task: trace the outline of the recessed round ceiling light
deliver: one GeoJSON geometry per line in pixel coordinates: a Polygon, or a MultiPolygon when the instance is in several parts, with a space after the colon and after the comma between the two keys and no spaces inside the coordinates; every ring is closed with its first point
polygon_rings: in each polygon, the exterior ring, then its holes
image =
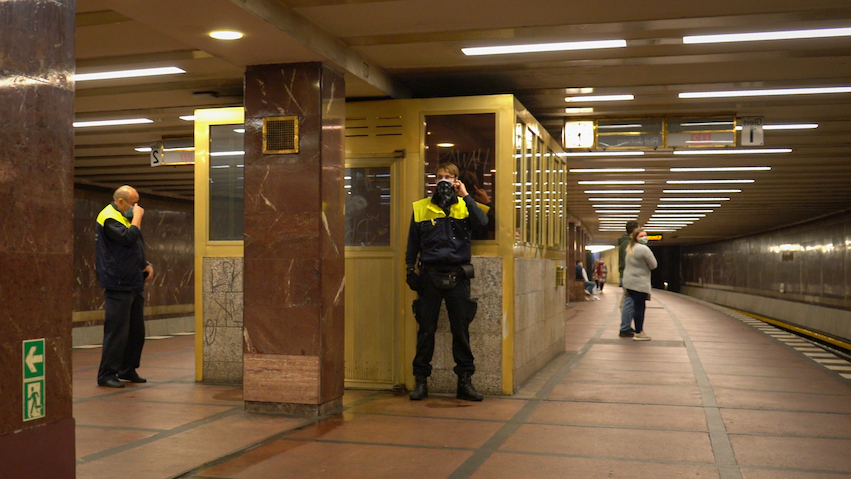
{"type": "Polygon", "coordinates": [[[209,34],[212,38],[222,40],[234,40],[239,39],[243,37],[243,33],[236,31],[223,30],[219,31],[214,31],[209,34]]]}

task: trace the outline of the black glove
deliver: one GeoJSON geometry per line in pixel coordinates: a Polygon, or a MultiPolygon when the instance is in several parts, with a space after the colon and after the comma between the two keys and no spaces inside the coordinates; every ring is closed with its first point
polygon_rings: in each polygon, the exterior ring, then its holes
{"type": "Polygon", "coordinates": [[[408,270],[406,277],[406,282],[412,291],[419,292],[421,289],[420,276],[412,270],[408,270]]]}

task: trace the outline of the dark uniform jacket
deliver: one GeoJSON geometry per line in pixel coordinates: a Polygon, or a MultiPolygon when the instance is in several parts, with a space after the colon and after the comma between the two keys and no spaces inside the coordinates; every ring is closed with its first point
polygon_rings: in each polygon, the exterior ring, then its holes
{"type": "Polygon", "coordinates": [[[131,291],[143,292],[144,288],[144,278],[143,271],[147,265],[144,249],[144,241],[141,231],[128,220],[114,204],[110,203],[100,213],[97,218],[96,243],[96,268],[101,287],[108,290],[131,291]]]}
{"type": "Polygon", "coordinates": [[[413,203],[413,214],[409,231],[406,255],[406,266],[411,269],[416,264],[418,254],[421,263],[426,266],[448,266],[469,264],[471,260],[471,239],[473,227],[485,226],[488,221],[486,214],[481,210],[469,194],[451,206],[448,214],[428,198],[413,203]]]}

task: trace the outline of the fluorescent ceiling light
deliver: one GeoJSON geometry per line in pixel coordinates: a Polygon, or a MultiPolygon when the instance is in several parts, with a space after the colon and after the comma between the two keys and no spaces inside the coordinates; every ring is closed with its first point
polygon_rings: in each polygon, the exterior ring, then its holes
{"type": "Polygon", "coordinates": [[[455,146],[455,144],[450,142],[440,142],[442,143],[437,143],[436,146],[446,148],[450,148],[455,146]]]}
{"type": "Polygon", "coordinates": [[[730,198],[724,197],[702,198],[698,198],[694,197],[690,198],[666,198],[662,197],[664,198],[660,198],[660,201],[686,201],[690,202],[699,201],[725,201],[730,200],[730,198]]]}
{"type": "Polygon", "coordinates": [[[725,179],[723,180],[669,180],[665,182],[668,184],[724,184],[747,183],[753,183],[756,181],[752,179],[725,179]]]}
{"type": "Polygon", "coordinates": [[[705,214],[654,214],[650,219],[671,218],[698,218],[705,217],[705,214]]]}
{"type": "Polygon", "coordinates": [[[222,40],[234,40],[242,38],[244,34],[238,31],[223,30],[219,31],[214,31],[209,33],[209,36],[215,39],[222,40]]]}
{"type": "Polygon", "coordinates": [[[654,213],[673,213],[677,214],[698,213],[711,213],[715,211],[711,209],[684,209],[682,210],[655,210],[654,213]]]}
{"type": "Polygon", "coordinates": [[[641,180],[601,180],[599,181],[578,181],[578,184],[583,185],[616,185],[639,184],[645,184],[645,181],[641,180]]]}
{"type": "Polygon", "coordinates": [[[153,123],[153,120],[145,118],[136,118],[134,119],[103,120],[97,121],[81,121],[73,122],[73,127],[83,128],[84,127],[113,126],[120,125],[127,125],[149,123],[153,123]]]}
{"type": "Polygon", "coordinates": [[[243,128],[237,128],[233,130],[234,132],[239,134],[243,134],[245,133],[245,129],[243,128]]]}
{"type": "Polygon", "coordinates": [[[186,121],[195,121],[196,117],[195,115],[186,115],[184,116],[179,116],[179,119],[186,121]]]}
{"type": "Polygon", "coordinates": [[[569,169],[568,171],[571,173],[626,173],[639,172],[643,172],[646,170],[643,168],[580,168],[575,169],[569,169]]]}
{"type": "Polygon", "coordinates": [[[585,250],[592,252],[592,253],[596,253],[613,249],[616,247],[613,245],[587,245],[585,250]]]}
{"type": "Polygon", "coordinates": [[[768,171],[772,168],[768,166],[759,166],[757,167],[674,167],[670,168],[670,172],[718,172],[741,171],[768,171]]]}
{"type": "Polygon", "coordinates": [[[631,208],[639,206],[640,205],[630,204],[594,204],[596,205],[592,205],[592,207],[597,208],[631,208]]]}
{"type": "MultiPolygon", "coordinates": [[[[818,128],[818,123],[805,123],[803,124],[778,124],[764,125],[762,126],[763,130],[786,130],[809,129],[814,129],[818,128]]],[[[739,131],[744,128],[740,125],[736,126],[736,130],[739,131]]]]}
{"type": "Polygon", "coordinates": [[[755,97],[762,96],[801,95],[816,94],[845,93],[851,92],[851,87],[844,86],[838,87],[823,87],[801,88],[772,89],[754,90],[703,91],[704,92],[681,92],[678,96],[682,99],[707,98],[755,97]]]}
{"type": "Polygon", "coordinates": [[[673,232],[677,231],[676,229],[658,228],[645,228],[648,230],[652,232],[673,232]]]}
{"type": "Polygon", "coordinates": [[[718,203],[711,203],[707,204],[657,204],[656,208],[685,208],[694,207],[698,208],[707,207],[719,207],[722,205],[718,203]]]}
{"type": "MultiPolygon", "coordinates": [[[[567,152],[557,153],[556,155],[560,157],[580,157],[587,156],[585,157],[606,156],[643,156],[645,151],[595,151],[593,152],[567,152]]],[[[612,172],[616,170],[615,169],[608,169],[604,171],[612,172]]],[[[604,169],[598,169],[595,171],[601,171],[604,169]]],[[[627,169],[621,169],[621,171],[625,171],[627,169]]],[[[638,169],[633,169],[630,171],[634,171],[638,169]]],[[[644,169],[640,169],[640,171],[644,171],[644,169]]],[[[574,172],[574,169],[569,171],[574,172]]]]}
{"type": "Polygon", "coordinates": [[[642,198],[589,198],[590,201],[638,201],[638,202],[642,201],[642,198]]]}
{"type": "Polygon", "coordinates": [[[213,157],[228,156],[239,156],[244,155],[244,151],[222,151],[220,152],[211,152],[210,151],[209,156],[213,157]]]}
{"type": "Polygon", "coordinates": [[[460,49],[464,54],[469,56],[523,53],[549,52],[594,49],[612,48],[627,47],[626,40],[620,39],[616,40],[588,41],[533,44],[510,45],[486,47],[469,47],[460,49]]]}
{"type": "Polygon", "coordinates": [[[565,109],[565,113],[574,114],[581,114],[592,113],[594,112],[594,108],[590,107],[580,107],[578,108],[568,107],[566,108],[565,109]]]}
{"type": "Polygon", "coordinates": [[[75,74],[73,78],[75,82],[95,80],[112,79],[129,78],[153,76],[173,74],[181,74],[186,72],[184,70],[176,67],[161,67],[159,68],[152,68],[128,70],[75,74]]]}
{"type": "Polygon", "coordinates": [[[706,194],[719,193],[738,193],[742,191],[739,189],[675,189],[667,190],[667,189],[662,192],[668,194],[679,194],[702,193],[706,194]]]}
{"type": "Polygon", "coordinates": [[[623,94],[619,95],[586,95],[582,96],[566,97],[565,100],[567,102],[583,102],[606,101],[627,101],[634,100],[634,95],[630,94],[623,94]]]}
{"type": "Polygon", "coordinates": [[[679,125],[683,127],[708,126],[717,126],[732,125],[734,121],[709,121],[707,122],[690,122],[680,123],[679,125]]]}
{"type": "Polygon", "coordinates": [[[788,153],[792,151],[790,148],[765,148],[761,149],[727,149],[705,150],[676,150],[672,153],[675,155],[720,155],[743,154],[777,153],[788,153]]]}
{"type": "Polygon", "coordinates": [[[640,213],[640,210],[597,210],[594,212],[599,213],[606,214],[610,213],[615,214],[625,214],[636,213],[634,214],[640,213]]]}
{"type": "Polygon", "coordinates": [[[749,33],[720,34],[687,36],[683,37],[683,44],[695,44],[737,42],[777,40],[798,39],[821,38],[851,36],[851,28],[830,28],[826,29],[816,29],[784,31],[755,32],[749,33]]]}
{"type": "Polygon", "coordinates": [[[597,126],[598,130],[601,129],[614,129],[637,128],[641,128],[644,126],[639,123],[635,124],[613,124],[599,125],[597,126]]]}
{"type": "Polygon", "coordinates": [[[644,190],[585,190],[584,193],[587,194],[640,194],[644,192],[644,190]]]}
{"type": "MultiPolygon", "coordinates": [[[[163,149],[164,152],[185,151],[195,151],[194,147],[184,147],[182,148],[167,148],[163,149]]],[[[133,149],[138,152],[151,152],[153,148],[149,147],[138,147],[133,149]]]]}

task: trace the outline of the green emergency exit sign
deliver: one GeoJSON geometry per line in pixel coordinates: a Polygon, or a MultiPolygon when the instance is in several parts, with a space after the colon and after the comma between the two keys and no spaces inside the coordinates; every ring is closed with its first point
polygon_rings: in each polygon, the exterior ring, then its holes
{"type": "Polygon", "coordinates": [[[24,340],[22,344],[23,390],[23,420],[27,421],[45,417],[45,338],[40,339],[24,340]]]}

